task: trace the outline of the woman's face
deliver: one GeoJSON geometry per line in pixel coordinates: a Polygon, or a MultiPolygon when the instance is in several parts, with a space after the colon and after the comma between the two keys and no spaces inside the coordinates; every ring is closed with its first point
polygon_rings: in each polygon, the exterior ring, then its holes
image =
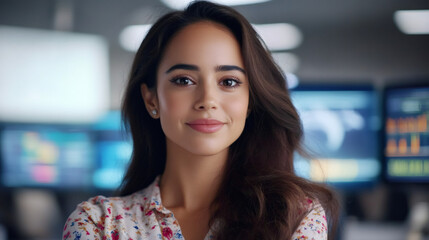
{"type": "Polygon", "coordinates": [[[249,88],[248,81],[245,71],[239,45],[231,32],[223,26],[213,22],[203,21],[188,26],[177,33],[169,43],[157,70],[157,85],[154,103],[158,110],[162,128],[166,136],[167,144],[197,155],[213,155],[228,150],[229,147],[242,133],[247,115],[249,99],[249,88]]]}

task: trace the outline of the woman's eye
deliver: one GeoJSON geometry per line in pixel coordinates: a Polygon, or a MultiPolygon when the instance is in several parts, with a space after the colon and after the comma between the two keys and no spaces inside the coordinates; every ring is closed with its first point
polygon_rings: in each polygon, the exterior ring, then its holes
{"type": "Polygon", "coordinates": [[[222,83],[219,83],[223,86],[228,87],[236,87],[241,83],[238,80],[234,79],[226,79],[220,82],[222,83]]]}
{"type": "Polygon", "coordinates": [[[187,77],[178,77],[173,79],[172,78],[171,82],[177,85],[192,85],[193,83],[194,82],[187,77]]]}

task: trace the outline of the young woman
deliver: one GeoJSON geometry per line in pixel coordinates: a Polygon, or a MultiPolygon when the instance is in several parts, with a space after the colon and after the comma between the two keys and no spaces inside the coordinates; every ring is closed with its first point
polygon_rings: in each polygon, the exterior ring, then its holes
{"type": "Polygon", "coordinates": [[[123,103],[122,110],[124,122],[131,132],[134,146],[132,160],[120,190],[120,197],[109,198],[98,196],[80,204],[68,219],[64,228],[63,239],[184,239],[191,240],[214,239],[327,239],[328,223],[325,212],[330,214],[328,219],[335,223],[337,206],[334,195],[324,187],[307,181],[294,175],[293,153],[299,151],[302,132],[299,117],[289,97],[284,78],[255,31],[244,17],[231,8],[206,2],[195,2],[183,11],[173,12],[164,16],[155,23],[142,43],[135,57],[123,103]]]}

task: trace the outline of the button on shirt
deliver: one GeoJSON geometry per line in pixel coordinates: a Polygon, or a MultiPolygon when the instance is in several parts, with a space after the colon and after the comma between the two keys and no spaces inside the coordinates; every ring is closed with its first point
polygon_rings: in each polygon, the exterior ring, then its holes
{"type": "MultiPolygon", "coordinates": [[[[184,240],[178,221],[175,218],[173,213],[164,207],[161,202],[158,176],[151,185],[144,189],[128,196],[122,197],[112,197],[108,198],[101,196],[94,197],[78,205],[76,210],[70,215],[65,224],[63,231],[63,239],[98,240],[117,240],[121,239],[132,240],[184,240]]],[[[301,223],[291,239],[295,240],[323,240],[327,239],[327,226],[325,213],[321,205],[309,200],[308,205],[311,210],[301,223]]],[[[209,231],[204,240],[214,239],[212,231],[209,231]]]]}

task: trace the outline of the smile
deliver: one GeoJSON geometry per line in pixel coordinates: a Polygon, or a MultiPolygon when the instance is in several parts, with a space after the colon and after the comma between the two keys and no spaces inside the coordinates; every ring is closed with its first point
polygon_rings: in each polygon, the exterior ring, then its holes
{"type": "Polygon", "coordinates": [[[223,127],[224,123],[217,120],[211,119],[199,119],[187,123],[185,123],[193,129],[200,132],[205,133],[213,133],[218,131],[223,127]]]}

